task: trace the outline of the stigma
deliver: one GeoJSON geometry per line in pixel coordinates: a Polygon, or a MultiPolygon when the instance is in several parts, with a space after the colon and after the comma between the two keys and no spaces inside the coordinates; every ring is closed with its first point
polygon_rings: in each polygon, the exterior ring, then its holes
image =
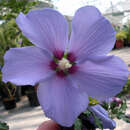
{"type": "Polygon", "coordinates": [[[62,70],[64,70],[68,69],[72,67],[72,65],[68,59],[64,58],[60,59],[62,60],[59,60],[58,64],[58,68],[62,70]]]}

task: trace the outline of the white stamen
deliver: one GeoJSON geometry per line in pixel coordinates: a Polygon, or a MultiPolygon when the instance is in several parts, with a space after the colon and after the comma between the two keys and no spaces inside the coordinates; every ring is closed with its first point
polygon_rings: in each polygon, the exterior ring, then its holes
{"type": "Polygon", "coordinates": [[[70,64],[69,60],[68,60],[64,58],[63,58],[59,61],[58,65],[61,70],[63,70],[68,69],[72,67],[72,64],[70,64]]]}

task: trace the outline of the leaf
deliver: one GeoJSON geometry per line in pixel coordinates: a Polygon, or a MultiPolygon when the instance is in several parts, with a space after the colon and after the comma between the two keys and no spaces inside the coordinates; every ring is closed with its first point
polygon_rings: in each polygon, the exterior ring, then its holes
{"type": "Polygon", "coordinates": [[[5,123],[4,122],[0,122],[0,130],[9,130],[9,126],[5,123]]]}
{"type": "Polygon", "coordinates": [[[102,121],[93,113],[91,114],[93,115],[95,122],[96,126],[100,129],[103,130],[103,128],[102,121]]]}
{"type": "Polygon", "coordinates": [[[82,126],[82,123],[80,119],[77,119],[75,122],[74,126],[74,130],[81,130],[82,126]]]}
{"type": "Polygon", "coordinates": [[[91,116],[91,112],[87,109],[84,113],[87,117],[90,117],[91,116]]]}
{"type": "Polygon", "coordinates": [[[114,108],[111,110],[112,114],[118,114],[119,109],[118,108],[114,108]]]}
{"type": "Polygon", "coordinates": [[[124,117],[124,113],[120,112],[115,116],[119,119],[119,120],[123,118],[124,117]]]}
{"type": "Polygon", "coordinates": [[[108,111],[109,109],[109,104],[107,102],[103,101],[101,105],[104,109],[108,111]]]}
{"type": "Polygon", "coordinates": [[[122,118],[125,122],[130,123],[130,117],[125,116],[122,118]]]}
{"type": "Polygon", "coordinates": [[[121,106],[122,111],[126,111],[127,107],[126,100],[121,106]]]}

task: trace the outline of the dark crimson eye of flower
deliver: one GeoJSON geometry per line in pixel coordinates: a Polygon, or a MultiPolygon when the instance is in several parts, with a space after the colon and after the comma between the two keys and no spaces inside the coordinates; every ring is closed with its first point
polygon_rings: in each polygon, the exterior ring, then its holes
{"type": "Polygon", "coordinates": [[[54,57],[52,61],[51,61],[49,65],[51,69],[55,71],[57,75],[57,76],[62,77],[64,77],[68,75],[68,74],[72,74],[76,72],[78,67],[77,66],[75,62],[76,59],[73,53],[67,53],[69,54],[62,52],[64,51],[55,51],[54,53],[54,57]]]}
{"type": "Polygon", "coordinates": [[[64,55],[64,51],[57,50],[59,51],[54,51],[53,53],[54,57],[60,60],[60,58],[61,60],[64,55]]]}
{"type": "Polygon", "coordinates": [[[51,69],[56,70],[56,69],[58,66],[54,60],[52,60],[49,65],[51,69]]]}
{"type": "Polygon", "coordinates": [[[76,60],[76,58],[73,53],[69,52],[71,53],[68,53],[67,59],[71,62],[75,62],[76,60]]]}

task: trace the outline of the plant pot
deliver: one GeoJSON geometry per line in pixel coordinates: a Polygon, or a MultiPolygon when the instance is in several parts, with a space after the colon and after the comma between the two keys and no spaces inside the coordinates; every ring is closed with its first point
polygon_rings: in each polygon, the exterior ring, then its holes
{"type": "Polygon", "coordinates": [[[116,49],[120,49],[124,47],[124,42],[121,40],[117,40],[115,46],[116,44],[116,49]]]}
{"type": "Polygon", "coordinates": [[[35,106],[39,106],[40,105],[38,101],[36,92],[34,91],[29,91],[27,92],[26,93],[26,94],[28,98],[30,105],[30,106],[34,107],[35,106]]]}
{"type": "Polygon", "coordinates": [[[14,98],[4,98],[3,100],[3,104],[5,109],[8,110],[16,108],[16,102],[14,98]]]}

